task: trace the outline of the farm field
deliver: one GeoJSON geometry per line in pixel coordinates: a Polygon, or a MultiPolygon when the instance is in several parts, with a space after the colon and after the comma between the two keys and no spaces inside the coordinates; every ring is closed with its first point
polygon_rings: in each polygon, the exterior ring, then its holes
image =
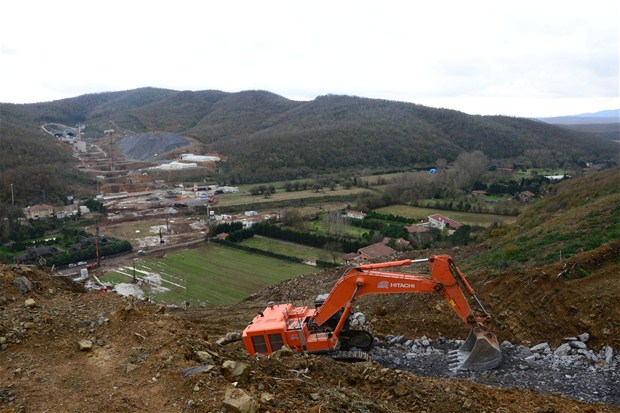
{"type": "MultiPolygon", "coordinates": [[[[144,296],[161,303],[181,305],[186,299],[193,305],[228,305],[236,303],[255,291],[288,278],[313,271],[313,267],[284,261],[239,250],[211,244],[203,247],[173,252],[161,257],[147,257],[134,260],[136,277],[142,280],[140,287],[144,296]]],[[[123,283],[129,284],[127,288],[135,290],[137,286],[132,285],[133,266],[124,266],[101,277],[102,282],[123,283]]],[[[141,291],[136,291],[134,295],[139,295],[141,291]]]]}
{"type": "Polygon", "coordinates": [[[248,193],[227,194],[223,196],[218,197],[217,206],[225,206],[250,205],[254,203],[272,202],[309,199],[331,196],[344,196],[360,194],[369,190],[365,188],[354,187],[356,188],[344,189],[327,190],[316,192],[311,190],[307,190],[287,192],[283,190],[279,190],[275,193],[266,198],[261,195],[254,196],[248,193]]]}
{"type": "Polygon", "coordinates": [[[463,224],[487,227],[495,223],[511,224],[515,222],[516,216],[511,216],[492,214],[486,214],[466,212],[456,211],[448,211],[436,209],[402,205],[394,205],[388,207],[380,208],[375,211],[379,212],[383,212],[410,218],[417,218],[424,219],[429,215],[436,214],[440,214],[446,217],[457,221],[463,224]]]}
{"type": "Polygon", "coordinates": [[[319,260],[332,262],[335,256],[336,263],[341,263],[341,259],[342,253],[333,254],[327,250],[279,240],[256,235],[253,237],[242,241],[240,244],[246,246],[273,253],[299,258],[305,261],[310,261],[319,260]]]}

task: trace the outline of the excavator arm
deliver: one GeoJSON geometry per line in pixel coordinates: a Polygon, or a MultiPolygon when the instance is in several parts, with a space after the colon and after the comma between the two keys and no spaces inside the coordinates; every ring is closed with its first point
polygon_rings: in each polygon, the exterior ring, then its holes
{"type": "Polygon", "coordinates": [[[452,309],[472,330],[464,345],[460,349],[453,353],[451,366],[455,369],[485,369],[497,366],[501,360],[501,353],[495,336],[490,330],[491,317],[476,296],[475,292],[449,256],[444,254],[421,260],[405,260],[382,263],[361,265],[348,269],[335,285],[324,302],[317,310],[309,322],[314,325],[320,327],[341,310],[343,310],[338,323],[333,332],[336,336],[340,334],[350,313],[355,299],[361,296],[371,294],[422,293],[439,293],[452,309]],[[425,261],[429,262],[430,274],[414,274],[386,271],[386,269],[406,266],[425,261]],[[461,285],[473,297],[480,310],[474,314],[462,290],[461,285]]]}
{"type": "MultiPolygon", "coordinates": [[[[482,320],[474,315],[459,285],[461,282],[471,295],[475,297],[475,293],[449,256],[441,255],[422,260],[409,260],[395,261],[384,263],[360,265],[349,269],[337,282],[323,304],[316,312],[312,321],[316,325],[321,326],[341,309],[354,302],[357,297],[370,294],[423,293],[439,293],[463,321],[468,324],[476,324],[476,320],[482,320]],[[382,271],[387,268],[402,267],[425,261],[428,261],[431,270],[431,274],[413,274],[382,271]]],[[[486,317],[490,317],[484,308],[480,305],[480,309],[486,317]]]]}
{"type": "MultiPolygon", "coordinates": [[[[481,370],[495,367],[501,362],[501,353],[495,336],[489,329],[491,318],[478,299],[465,277],[448,255],[438,255],[424,260],[406,260],[360,265],[346,269],[343,275],[336,283],[327,297],[319,296],[315,302],[315,309],[294,306],[290,303],[280,304],[271,303],[251,321],[242,334],[243,341],[250,355],[257,353],[268,354],[279,349],[286,344],[295,352],[340,354],[354,348],[365,350],[372,348],[373,338],[369,332],[350,329],[348,325],[353,304],[358,297],[370,294],[420,293],[437,293],[448,303],[453,310],[470,328],[471,332],[461,347],[448,355],[450,367],[454,370],[473,369],[481,370]],[[404,267],[427,261],[430,268],[430,274],[416,274],[393,271],[399,267],[404,267]],[[463,288],[473,297],[479,307],[477,313],[473,312],[464,294],[463,288]]],[[[357,356],[359,351],[354,351],[356,359],[364,359],[357,356]]]]}

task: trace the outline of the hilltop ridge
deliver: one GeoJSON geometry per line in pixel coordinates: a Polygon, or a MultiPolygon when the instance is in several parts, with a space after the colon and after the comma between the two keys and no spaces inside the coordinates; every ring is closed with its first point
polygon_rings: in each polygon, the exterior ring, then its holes
{"type": "MultiPolygon", "coordinates": [[[[211,90],[197,92],[150,88],[142,88],[128,91],[92,94],[50,102],[31,104],[0,104],[0,131],[4,146],[11,148],[11,154],[4,152],[0,160],[3,183],[18,182],[21,176],[35,173],[33,169],[42,167],[59,179],[48,182],[32,181],[33,190],[19,192],[32,197],[44,191],[51,197],[57,195],[63,182],[77,183],[84,180],[76,171],[71,172],[65,165],[71,162],[69,146],[60,146],[50,135],[44,135],[40,128],[43,123],[53,122],[69,125],[86,124],[83,135],[85,140],[102,139],[105,131],[114,130],[116,141],[124,136],[144,133],[179,134],[203,146],[201,151],[221,154],[227,161],[218,167],[218,181],[238,184],[290,179],[334,173],[353,175],[363,169],[369,171],[404,170],[430,167],[440,160],[451,162],[462,152],[481,151],[494,163],[512,165],[527,151],[538,150],[549,151],[555,163],[616,162],[617,144],[596,133],[570,130],[538,121],[502,116],[474,116],[453,110],[431,108],[417,104],[339,95],[320,96],[311,101],[293,101],[267,91],[256,90],[233,93],[211,90]]],[[[6,202],[4,191],[0,196],[6,202]]]]}

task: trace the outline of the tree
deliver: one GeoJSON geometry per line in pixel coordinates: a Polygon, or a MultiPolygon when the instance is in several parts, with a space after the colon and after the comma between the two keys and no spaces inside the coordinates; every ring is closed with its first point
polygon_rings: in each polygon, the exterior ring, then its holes
{"type": "Polygon", "coordinates": [[[532,166],[536,168],[553,168],[556,163],[554,159],[553,153],[547,149],[528,149],[524,151],[524,157],[531,162],[532,166]]]}
{"type": "Polygon", "coordinates": [[[343,233],[343,229],[346,224],[346,220],[344,216],[338,212],[330,211],[323,215],[323,225],[327,233],[331,235],[340,235],[343,233]]]}
{"type": "Polygon", "coordinates": [[[106,212],[106,207],[99,201],[93,198],[90,198],[84,202],[84,205],[91,211],[99,212],[104,213],[106,212]]]}
{"type": "Polygon", "coordinates": [[[435,168],[438,170],[445,170],[448,164],[448,163],[445,159],[441,158],[437,160],[435,164],[435,168]]]}
{"type": "Polygon", "coordinates": [[[342,247],[340,243],[332,241],[331,241],[324,244],[323,249],[327,250],[331,256],[333,263],[336,264],[336,260],[339,258],[342,252],[342,247]]]}
{"type": "Polygon", "coordinates": [[[301,213],[298,209],[290,208],[292,209],[287,209],[282,212],[280,219],[283,224],[295,228],[303,229],[304,225],[304,221],[301,213]]]}
{"type": "Polygon", "coordinates": [[[461,153],[457,158],[454,164],[454,168],[451,172],[451,177],[454,184],[457,189],[470,190],[476,182],[480,180],[486,171],[489,163],[487,156],[483,152],[478,150],[479,151],[467,152],[461,153]]]}

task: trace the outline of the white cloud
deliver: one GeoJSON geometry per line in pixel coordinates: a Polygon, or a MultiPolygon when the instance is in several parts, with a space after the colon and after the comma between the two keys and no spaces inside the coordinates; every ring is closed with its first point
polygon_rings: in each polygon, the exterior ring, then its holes
{"type": "Polygon", "coordinates": [[[231,92],[248,89],[264,89],[291,98],[311,99],[320,94],[336,93],[400,100],[452,108],[472,113],[501,113],[520,116],[545,116],[587,112],[620,107],[618,76],[620,8],[614,0],[539,2],[529,0],[493,2],[474,0],[469,2],[349,1],[303,3],[280,0],[212,2],[192,1],[131,1],[9,0],[4,2],[0,19],[0,102],[33,102],[75,96],[79,94],[150,86],[194,90],[217,89],[231,92]]]}

